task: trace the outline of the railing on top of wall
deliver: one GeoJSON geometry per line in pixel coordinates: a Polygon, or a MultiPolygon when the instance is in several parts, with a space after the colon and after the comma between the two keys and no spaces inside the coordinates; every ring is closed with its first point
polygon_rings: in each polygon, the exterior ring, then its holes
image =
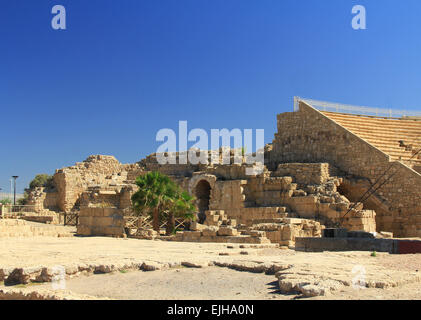
{"type": "Polygon", "coordinates": [[[329,111],[341,113],[347,113],[359,115],[363,115],[379,117],[390,118],[402,118],[421,117],[421,112],[415,111],[409,111],[393,109],[379,108],[359,106],[348,105],[337,103],[321,101],[310,99],[306,99],[298,97],[294,97],[294,112],[297,112],[299,109],[299,103],[300,101],[304,102],[321,111],[329,111]]]}
{"type": "Polygon", "coordinates": [[[35,206],[33,205],[1,205],[0,208],[0,214],[2,217],[9,216],[21,216],[26,214],[27,213],[32,213],[36,216],[35,210],[35,206]]]}

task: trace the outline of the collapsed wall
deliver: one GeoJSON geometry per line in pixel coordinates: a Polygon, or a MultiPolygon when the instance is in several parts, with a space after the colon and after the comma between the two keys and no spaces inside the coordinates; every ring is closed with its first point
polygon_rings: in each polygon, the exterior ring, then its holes
{"type": "Polygon", "coordinates": [[[135,165],[122,165],[114,156],[95,155],[89,157],[84,161],[73,166],[57,170],[54,176],[54,180],[58,195],[57,206],[61,211],[67,212],[80,208],[80,198],[83,192],[90,187],[99,186],[97,187],[112,186],[116,186],[124,183],[127,179],[129,172],[134,171],[139,168],[135,165]]]}
{"type": "Polygon", "coordinates": [[[58,199],[59,195],[56,188],[37,187],[29,193],[29,196],[27,201],[27,205],[30,205],[34,207],[34,211],[38,213],[45,213],[49,211],[58,211],[58,199]]]}
{"type": "MultiPolygon", "coordinates": [[[[365,207],[376,211],[376,222],[378,231],[392,231],[396,236],[405,237],[421,236],[421,208],[419,187],[421,186],[421,175],[404,164],[398,161],[392,162],[389,156],[363,139],[343,127],[303,101],[299,102],[299,112],[285,113],[278,115],[278,131],[275,135],[269,161],[272,167],[279,163],[298,162],[302,163],[327,162],[334,165],[351,177],[347,188],[352,190],[353,184],[352,180],[365,180],[367,186],[359,185],[360,189],[357,194],[362,194],[381,177],[387,172],[384,178],[385,183],[380,187],[370,199],[364,203],[365,207]],[[389,169],[393,163],[393,169],[389,169]]],[[[357,199],[355,192],[353,201],[357,199]]]]}

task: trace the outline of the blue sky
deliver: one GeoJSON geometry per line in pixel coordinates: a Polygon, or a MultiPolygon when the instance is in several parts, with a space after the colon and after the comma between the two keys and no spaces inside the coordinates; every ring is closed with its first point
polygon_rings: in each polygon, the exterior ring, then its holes
{"type": "Polygon", "coordinates": [[[1,110],[0,187],[8,192],[10,175],[19,175],[17,191],[21,191],[37,173],[54,173],[54,169],[71,165],[93,154],[111,154],[124,163],[132,163],[155,151],[160,143],[155,141],[156,132],[162,128],[177,128],[179,120],[187,120],[190,128],[265,129],[265,142],[271,142],[276,129],[276,114],[292,110],[294,96],[361,105],[421,110],[421,22],[419,15],[421,4],[419,0],[392,1],[388,0],[301,0],[60,0],[52,1],[15,0],[0,2],[0,102],[1,110]],[[51,8],[57,4],[65,6],[67,13],[67,30],[56,31],[51,28],[51,8]],[[365,5],[367,12],[367,30],[356,31],[351,28],[352,8],[356,4],[365,5]]]}

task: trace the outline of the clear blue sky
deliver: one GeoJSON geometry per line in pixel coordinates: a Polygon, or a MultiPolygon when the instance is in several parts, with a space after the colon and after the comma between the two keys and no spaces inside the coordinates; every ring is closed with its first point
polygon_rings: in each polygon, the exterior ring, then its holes
{"type": "Polygon", "coordinates": [[[19,175],[17,191],[21,191],[37,173],[54,173],[55,169],[74,164],[92,154],[111,154],[124,163],[132,163],[155,151],[159,144],[154,138],[160,128],[177,128],[179,120],[188,120],[190,128],[243,128],[265,129],[265,140],[270,143],[276,130],[276,114],[292,110],[294,96],[362,105],[412,109],[421,108],[421,0],[356,0],[107,0],[18,0],[8,1],[2,0],[0,6],[0,101],[1,111],[0,186],[8,192],[10,175],[19,175]],[[67,9],[67,30],[57,31],[51,28],[51,8],[58,3],[67,9]],[[367,10],[367,30],[356,31],[351,28],[352,6],[363,4],[367,10]]]}

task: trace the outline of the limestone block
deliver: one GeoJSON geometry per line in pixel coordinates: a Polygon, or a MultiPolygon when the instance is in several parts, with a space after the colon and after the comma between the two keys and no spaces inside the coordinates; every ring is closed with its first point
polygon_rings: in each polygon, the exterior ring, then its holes
{"type": "Polygon", "coordinates": [[[215,236],[217,235],[218,229],[217,227],[207,227],[207,228],[202,230],[202,235],[205,236],[215,236]]]}
{"type": "Polygon", "coordinates": [[[218,236],[236,236],[238,233],[237,229],[235,229],[229,226],[220,226],[218,232],[217,231],[218,236]]]}
{"type": "Polygon", "coordinates": [[[282,222],[288,224],[302,224],[304,220],[299,218],[283,218],[282,222]]]}
{"type": "Polygon", "coordinates": [[[211,242],[217,242],[216,238],[218,237],[215,234],[214,236],[208,235],[207,236],[203,235],[203,236],[199,238],[200,242],[206,242],[204,243],[211,242]]]}
{"type": "MultiPolygon", "coordinates": [[[[156,238],[158,236],[158,232],[154,230],[150,229],[145,229],[147,230],[138,230],[137,234],[136,232],[136,237],[142,239],[152,240],[156,238]]],[[[174,237],[180,241],[181,241],[183,232],[177,232],[176,236],[174,237]]]]}
{"type": "Polygon", "coordinates": [[[255,237],[266,237],[266,233],[265,231],[251,230],[249,233],[250,236],[255,237]]]}
{"type": "Polygon", "coordinates": [[[201,232],[199,231],[185,231],[183,234],[183,241],[186,241],[199,240],[199,239],[201,236],[201,232]]]}
{"type": "Polygon", "coordinates": [[[195,221],[194,221],[190,223],[190,230],[193,231],[201,231],[207,228],[208,227],[195,221]]]}
{"type": "Polygon", "coordinates": [[[78,225],[77,228],[77,233],[78,235],[87,236],[91,235],[91,228],[89,226],[83,225],[78,225]]]}
{"type": "Polygon", "coordinates": [[[217,236],[213,239],[215,239],[215,242],[220,243],[226,243],[228,242],[228,238],[230,237],[222,236],[217,236]]]}
{"type": "Polygon", "coordinates": [[[266,232],[266,237],[273,243],[277,243],[281,241],[281,232],[279,231],[268,231],[270,232],[266,232]]]}
{"type": "Polygon", "coordinates": [[[293,238],[294,231],[292,226],[290,225],[285,225],[283,229],[282,230],[282,236],[281,236],[283,241],[290,240],[294,239],[293,238]]]}

